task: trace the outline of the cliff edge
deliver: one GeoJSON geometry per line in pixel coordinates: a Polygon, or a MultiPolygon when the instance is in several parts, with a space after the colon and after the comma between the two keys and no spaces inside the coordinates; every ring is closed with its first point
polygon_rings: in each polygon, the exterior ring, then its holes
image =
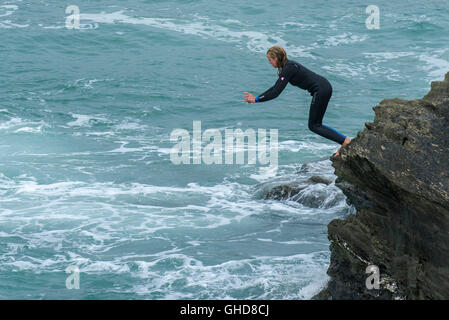
{"type": "Polygon", "coordinates": [[[430,91],[421,99],[411,100],[395,99],[385,99],[373,108],[375,115],[374,121],[365,123],[365,127],[341,152],[341,156],[331,160],[337,176],[336,184],[347,197],[347,201],[355,206],[357,212],[342,219],[335,219],[327,226],[331,252],[330,265],[327,272],[330,277],[327,287],[314,297],[314,299],[449,299],[449,83],[449,71],[443,81],[432,82],[430,91]],[[377,282],[379,287],[373,287],[377,282]]]}

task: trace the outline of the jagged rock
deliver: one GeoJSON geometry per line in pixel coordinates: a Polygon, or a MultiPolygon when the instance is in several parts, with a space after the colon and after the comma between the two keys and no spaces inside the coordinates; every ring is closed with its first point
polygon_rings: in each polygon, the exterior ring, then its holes
{"type": "Polygon", "coordinates": [[[320,183],[328,185],[332,183],[333,180],[325,178],[326,177],[317,176],[313,176],[309,178],[308,181],[309,182],[313,184],[320,183]]]}
{"type": "MultiPolygon", "coordinates": [[[[263,197],[265,199],[270,199],[279,200],[292,198],[294,200],[296,195],[297,195],[303,190],[312,184],[316,184],[320,183],[328,185],[332,183],[333,180],[324,177],[318,176],[313,176],[304,181],[301,181],[285,183],[271,187],[265,194],[263,197]]],[[[323,201],[319,201],[320,204],[323,201]]]]}
{"type": "Polygon", "coordinates": [[[275,186],[265,194],[264,199],[269,199],[280,200],[289,198],[299,193],[299,192],[307,187],[307,185],[288,184],[284,184],[284,185],[275,186]]]}
{"type": "Polygon", "coordinates": [[[346,147],[342,148],[340,157],[331,160],[337,176],[336,184],[358,211],[342,220],[333,220],[328,227],[328,237],[330,241],[331,259],[328,273],[330,280],[326,288],[313,299],[449,299],[449,130],[449,71],[443,81],[432,82],[430,92],[422,98],[410,101],[396,98],[383,100],[375,108],[375,121],[365,123],[365,127],[346,147]],[[367,265],[377,265],[380,273],[380,289],[368,289],[365,282],[369,274],[365,273],[367,265]]]}

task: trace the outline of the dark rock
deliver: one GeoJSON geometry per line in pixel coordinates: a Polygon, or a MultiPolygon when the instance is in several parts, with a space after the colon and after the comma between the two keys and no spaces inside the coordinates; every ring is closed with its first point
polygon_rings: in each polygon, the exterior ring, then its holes
{"type": "Polygon", "coordinates": [[[318,176],[313,176],[309,178],[308,181],[309,182],[313,184],[321,183],[324,184],[328,185],[332,183],[334,181],[332,180],[324,177],[318,176]]]}
{"type": "Polygon", "coordinates": [[[299,192],[307,187],[307,185],[289,184],[284,184],[282,185],[276,186],[274,187],[265,194],[264,198],[267,199],[271,199],[278,200],[290,198],[295,195],[299,193],[299,192]]]}
{"type": "Polygon", "coordinates": [[[327,286],[313,299],[449,299],[449,138],[448,134],[449,120],[449,71],[443,81],[432,82],[430,92],[422,98],[410,101],[396,98],[383,100],[375,108],[375,121],[365,123],[365,127],[346,147],[342,148],[340,158],[330,158],[338,178],[335,183],[347,197],[347,201],[355,206],[357,212],[348,216],[343,220],[335,219],[328,225],[328,237],[330,241],[331,259],[328,273],[330,280],[327,286]],[[368,289],[365,282],[369,274],[365,272],[368,265],[378,266],[380,275],[380,289],[368,289]]]}
{"type": "MultiPolygon", "coordinates": [[[[334,180],[319,176],[313,176],[303,181],[301,180],[293,182],[283,183],[276,185],[271,184],[271,186],[265,185],[265,189],[268,189],[263,196],[264,199],[270,199],[277,200],[290,199],[296,201],[300,192],[305,189],[309,186],[315,184],[321,183],[327,185],[331,184],[334,180]]],[[[320,197],[319,201],[314,201],[310,198],[311,202],[316,202],[316,205],[309,205],[312,207],[318,207],[324,200],[320,196],[325,197],[325,195],[316,195],[320,197]]],[[[308,204],[303,201],[300,202],[306,205],[308,204]]]]}

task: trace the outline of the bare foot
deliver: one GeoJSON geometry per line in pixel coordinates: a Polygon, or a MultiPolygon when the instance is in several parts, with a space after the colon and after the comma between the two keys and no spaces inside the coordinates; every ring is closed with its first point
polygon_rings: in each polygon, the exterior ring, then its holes
{"type": "Polygon", "coordinates": [[[348,143],[352,140],[350,138],[346,137],[345,141],[343,143],[340,148],[339,148],[337,152],[336,152],[331,156],[334,158],[338,157],[340,154],[341,149],[348,144],[350,144],[348,143]]]}

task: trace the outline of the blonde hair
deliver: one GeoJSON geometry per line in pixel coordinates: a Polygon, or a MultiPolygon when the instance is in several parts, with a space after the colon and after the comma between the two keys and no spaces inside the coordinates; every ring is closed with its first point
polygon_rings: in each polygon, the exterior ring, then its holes
{"type": "Polygon", "coordinates": [[[276,59],[277,62],[278,74],[279,76],[281,72],[287,61],[287,54],[285,50],[280,46],[272,46],[272,47],[268,49],[267,54],[270,58],[275,59],[276,59]]]}

